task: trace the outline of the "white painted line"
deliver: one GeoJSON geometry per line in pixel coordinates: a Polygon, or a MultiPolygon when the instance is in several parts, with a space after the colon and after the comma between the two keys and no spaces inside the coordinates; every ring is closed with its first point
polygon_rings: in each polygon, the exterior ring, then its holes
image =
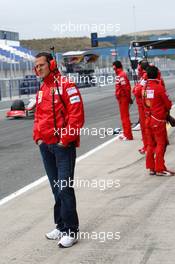
{"type": "MultiPolygon", "coordinates": [[[[42,177],[28,185],[11,194],[0,200],[0,206],[1,206],[17,197],[21,195],[35,187],[40,185],[40,184],[44,182],[48,179],[47,176],[48,175],[46,175],[42,177]]],[[[113,136],[115,137],[102,144],[93,149],[82,155],[76,159],[76,163],[77,163],[83,160],[92,155],[98,151],[102,149],[111,143],[116,140],[116,136],[113,136]]]]}
{"type": "Polygon", "coordinates": [[[10,109],[11,108],[7,108],[3,109],[0,109],[0,112],[6,111],[10,109]]]}
{"type": "Polygon", "coordinates": [[[78,157],[76,161],[77,163],[86,158],[90,156],[96,152],[102,149],[111,143],[116,140],[116,136],[114,134],[114,138],[111,139],[107,141],[102,144],[91,150],[79,157],[78,157]]]}
{"type": "Polygon", "coordinates": [[[24,193],[33,188],[36,186],[40,185],[42,183],[47,180],[47,176],[44,176],[42,177],[36,181],[28,185],[13,193],[0,200],[0,206],[19,196],[24,193]]]}

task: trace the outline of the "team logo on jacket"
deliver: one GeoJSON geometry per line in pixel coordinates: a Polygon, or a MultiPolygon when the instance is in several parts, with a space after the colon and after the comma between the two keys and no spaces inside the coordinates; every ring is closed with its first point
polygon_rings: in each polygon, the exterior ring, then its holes
{"type": "Polygon", "coordinates": [[[153,99],[154,97],[154,90],[147,90],[146,93],[146,98],[149,99],[153,99]]]}
{"type": "Polygon", "coordinates": [[[77,96],[74,96],[70,97],[70,103],[72,104],[80,102],[80,98],[77,94],[77,96]]]}
{"type": "Polygon", "coordinates": [[[38,104],[42,102],[43,91],[39,91],[38,94],[38,104]]]}
{"type": "Polygon", "coordinates": [[[77,93],[77,89],[74,87],[69,87],[71,88],[67,88],[66,91],[69,96],[73,94],[76,94],[77,93]]]}
{"type": "Polygon", "coordinates": [[[126,82],[123,76],[122,78],[121,76],[120,81],[121,85],[126,85],[126,82]]]}

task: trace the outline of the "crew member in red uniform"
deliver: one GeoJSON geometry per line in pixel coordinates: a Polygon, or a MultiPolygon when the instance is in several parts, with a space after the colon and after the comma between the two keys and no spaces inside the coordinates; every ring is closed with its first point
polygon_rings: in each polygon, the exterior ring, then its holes
{"type": "Polygon", "coordinates": [[[54,230],[46,234],[47,239],[60,239],[59,244],[58,242],[59,247],[69,247],[77,242],[77,236],[79,229],[79,222],[76,207],[76,200],[73,186],[74,172],[76,156],[76,147],[78,147],[80,143],[80,129],[83,125],[84,121],[84,112],[82,99],[80,93],[75,84],[64,77],[58,71],[56,63],[51,54],[43,52],[36,55],[35,66],[35,70],[38,76],[42,78],[43,82],[36,96],[36,108],[33,132],[33,138],[37,145],[39,146],[44,165],[51,187],[55,199],[54,212],[54,219],[56,226],[54,230]]]}
{"type": "MultiPolygon", "coordinates": [[[[158,69],[158,80],[160,80],[160,81],[166,92],[166,86],[165,86],[165,82],[162,76],[161,71],[158,69]]],[[[167,133],[167,145],[169,145],[169,140],[168,140],[168,133],[167,133]]],[[[167,132],[167,131],[166,131],[167,132]]]]}
{"type": "Polygon", "coordinates": [[[146,84],[143,90],[143,102],[145,107],[146,123],[145,122],[146,128],[147,140],[146,163],[146,168],[150,170],[150,175],[165,176],[171,176],[175,173],[166,169],[164,157],[166,149],[167,144],[167,140],[166,123],[167,117],[172,105],[172,103],[167,96],[165,88],[162,85],[160,80],[158,80],[158,71],[157,67],[153,66],[149,66],[146,70],[148,79],[146,84]]]}
{"type": "Polygon", "coordinates": [[[137,83],[133,89],[133,93],[135,96],[138,109],[140,126],[142,135],[143,147],[139,149],[139,151],[141,154],[145,154],[146,149],[147,145],[146,135],[145,126],[145,116],[143,103],[142,98],[142,90],[146,82],[147,78],[146,69],[149,65],[148,61],[147,60],[143,60],[139,62],[138,67],[138,75],[140,79],[138,83],[137,83]]]}
{"type": "Polygon", "coordinates": [[[119,138],[122,140],[133,140],[133,136],[132,134],[130,118],[129,111],[129,106],[131,102],[131,88],[129,80],[126,73],[123,70],[123,69],[122,65],[120,61],[115,61],[113,64],[113,68],[116,74],[116,89],[115,93],[119,104],[120,114],[123,130],[123,136],[122,134],[119,138]]]}

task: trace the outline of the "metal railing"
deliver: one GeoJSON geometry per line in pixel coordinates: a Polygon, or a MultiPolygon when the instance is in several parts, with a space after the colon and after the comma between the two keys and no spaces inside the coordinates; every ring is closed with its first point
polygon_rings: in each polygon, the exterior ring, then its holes
{"type": "MultiPolygon", "coordinates": [[[[33,74],[31,70],[27,71],[21,72],[21,76],[25,77],[18,77],[19,73],[15,74],[16,72],[11,73],[7,74],[6,78],[0,78],[0,100],[8,99],[9,98],[10,100],[16,98],[25,97],[29,97],[34,94],[35,94],[39,87],[39,82],[33,74]]],[[[96,86],[99,87],[115,83],[115,75],[112,66],[112,62],[110,58],[105,59],[107,60],[101,59],[93,65],[93,70],[94,72],[88,75],[88,74],[81,75],[76,74],[75,82],[79,88],[90,87],[96,86]],[[83,83],[83,77],[85,78],[83,83]],[[113,79],[113,82],[110,80],[113,79]]],[[[149,61],[155,64],[161,71],[163,76],[175,76],[175,61],[171,59],[165,57],[163,58],[158,58],[150,59],[149,61]]],[[[121,60],[125,70],[127,71],[130,80],[133,80],[133,74],[131,70],[130,65],[129,59],[125,59],[121,60]]]]}

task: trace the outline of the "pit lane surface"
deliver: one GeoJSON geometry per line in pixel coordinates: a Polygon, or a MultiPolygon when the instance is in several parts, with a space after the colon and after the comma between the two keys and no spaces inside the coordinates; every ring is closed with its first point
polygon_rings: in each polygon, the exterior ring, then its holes
{"type": "MultiPolygon", "coordinates": [[[[67,249],[60,249],[57,245],[58,241],[49,240],[45,238],[44,234],[53,229],[53,199],[48,182],[44,182],[36,187],[31,189],[0,207],[0,217],[1,221],[0,236],[0,248],[1,264],[46,264],[50,263],[55,264],[147,264],[174,264],[175,248],[175,231],[174,226],[175,212],[174,208],[175,200],[175,189],[174,185],[175,177],[161,177],[148,175],[145,170],[145,158],[139,154],[137,150],[140,145],[140,132],[134,132],[135,140],[122,142],[114,138],[106,143],[102,148],[83,159],[77,163],[76,172],[76,187],[77,206],[80,222],[80,233],[78,234],[79,242],[71,248],[67,249]],[[88,181],[90,185],[80,186],[80,181],[88,181]],[[107,185],[107,180],[115,184],[107,185]],[[116,182],[121,181],[119,186],[116,182]],[[95,181],[98,185],[93,185],[95,181]]],[[[168,130],[170,142],[166,153],[167,167],[175,170],[174,162],[175,144],[175,130],[172,128],[168,130]]],[[[171,113],[175,116],[175,107],[171,113]]]]}

